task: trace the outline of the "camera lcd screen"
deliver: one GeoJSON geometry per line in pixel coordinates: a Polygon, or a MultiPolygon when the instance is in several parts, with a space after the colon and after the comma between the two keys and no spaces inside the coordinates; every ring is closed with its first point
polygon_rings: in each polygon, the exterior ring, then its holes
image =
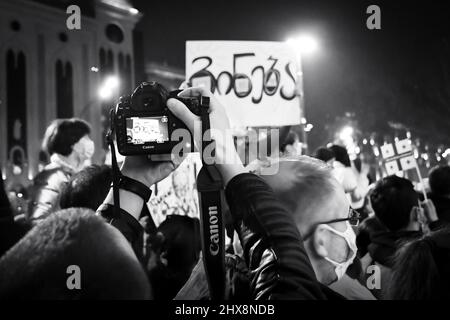
{"type": "Polygon", "coordinates": [[[126,119],[127,139],[127,143],[137,145],[148,143],[163,143],[169,141],[168,126],[168,119],[165,115],[160,117],[131,117],[126,119]]]}

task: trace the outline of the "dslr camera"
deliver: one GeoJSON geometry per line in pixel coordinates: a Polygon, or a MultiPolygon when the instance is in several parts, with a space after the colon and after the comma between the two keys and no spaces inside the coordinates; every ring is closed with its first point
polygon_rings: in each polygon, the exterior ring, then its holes
{"type": "Polygon", "coordinates": [[[195,114],[199,116],[201,113],[201,108],[209,108],[209,97],[194,97],[184,98],[178,97],[178,93],[182,90],[177,90],[170,92],[163,86],[156,82],[142,82],[135,90],[131,96],[124,96],[120,97],[113,120],[116,133],[116,138],[118,150],[121,155],[163,155],[170,154],[172,150],[180,141],[171,139],[173,132],[177,129],[185,129],[186,133],[190,135],[190,139],[183,148],[184,151],[193,152],[194,150],[193,136],[184,123],[179,119],[173,115],[166,105],[166,101],[171,98],[175,98],[183,103],[195,114]]]}

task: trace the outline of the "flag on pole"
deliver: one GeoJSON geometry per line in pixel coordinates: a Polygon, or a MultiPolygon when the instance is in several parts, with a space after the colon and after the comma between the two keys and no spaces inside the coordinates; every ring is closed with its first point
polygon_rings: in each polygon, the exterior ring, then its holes
{"type": "MultiPolygon", "coordinates": [[[[414,153],[413,147],[410,139],[405,139],[401,140],[397,140],[395,143],[395,149],[393,144],[386,144],[380,147],[382,156],[384,160],[386,171],[388,175],[393,175],[398,173],[402,171],[406,171],[412,169],[416,169],[417,173],[420,183],[423,187],[423,181],[414,153]]],[[[425,201],[427,199],[427,195],[424,188],[422,190],[425,201]]]]}
{"type": "Polygon", "coordinates": [[[417,168],[417,163],[415,158],[413,154],[413,150],[411,142],[409,139],[403,139],[395,142],[395,149],[393,144],[386,144],[380,147],[382,156],[384,160],[385,164],[386,171],[388,175],[392,175],[399,172],[417,168]]]}

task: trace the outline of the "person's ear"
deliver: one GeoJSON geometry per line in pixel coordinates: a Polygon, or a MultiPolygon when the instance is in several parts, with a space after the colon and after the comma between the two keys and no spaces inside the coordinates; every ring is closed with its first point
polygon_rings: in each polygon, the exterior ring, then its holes
{"type": "Polygon", "coordinates": [[[329,238],[328,234],[327,229],[326,229],[320,225],[318,226],[317,226],[312,236],[312,246],[315,252],[319,257],[324,258],[328,256],[328,252],[327,245],[329,238]]]}
{"type": "Polygon", "coordinates": [[[162,264],[167,267],[168,266],[167,253],[166,251],[162,251],[159,256],[159,259],[162,264]]]}
{"type": "Polygon", "coordinates": [[[412,207],[410,214],[410,222],[414,223],[415,222],[419,222],[419,211],[420,209],[414,206],[415,207],[412,207]]]}

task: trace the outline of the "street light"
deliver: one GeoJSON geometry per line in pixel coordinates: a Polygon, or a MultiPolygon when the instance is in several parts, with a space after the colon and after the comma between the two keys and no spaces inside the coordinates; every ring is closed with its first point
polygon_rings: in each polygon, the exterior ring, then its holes
{"type": "Polygon", "coordinates": [[[139,14],[139,10],[135,8],[129,8],[129,13],[133,15],[135,15],[139,14]]]}
{"type": "Polygon", "coordinates": [[[339,137],[343,142],[352,141],[353,141],[354,128],[350,126],[345,126],[340,132],[339,137]]]}
{"type": "MultiPolygon", "coordinates": [[[[114,75],[111,75],[106,77],[99,87],[97,94],[98,94],[98,98],[101,101],[107,101],[111,99],[117,92],[120,86],[120,81],[118,77],[114,75]]],[[[87,103],[81,111],[78,116],[79,117],[81,118],[93,104],[98,103],[97,99],[93,99],[87,103]]]]}
{"type": "Polygon", "coordinates": [[[120,84],[119,78],[116,76],[110,76],[106,77],[103,83],[100,87],[98,93],[99,98],[104,101],[110,99],[113,95],[115,91],[119,88],[120,84]]]}
{"type": "Polygon", "coordinates": [[[286,41],[289,45],[293,46],[298,53],[303,55],[305,54],[309,54],[313,53],[317,51],[319,46],[317,40],[313,36],[306,34],[305,34],[295,38],[290,38],[286,41]]]}
{"type": "Polygon", "coordinates": [[[357,145],[355,141],[355,128],[350,125],[346,125],[339,131],[338,136],[338,137],[340,141],[345,147],[348,151],[351,160],[354,160],[359,152],[360,154],[360,149],[357,145]]]}
{"type": "Polygon", "coordinates": [[[314,126],[311,124],[309,123],[305,126],[304,131],[306,132],[310,132],[313,128],[314,126]]]}

